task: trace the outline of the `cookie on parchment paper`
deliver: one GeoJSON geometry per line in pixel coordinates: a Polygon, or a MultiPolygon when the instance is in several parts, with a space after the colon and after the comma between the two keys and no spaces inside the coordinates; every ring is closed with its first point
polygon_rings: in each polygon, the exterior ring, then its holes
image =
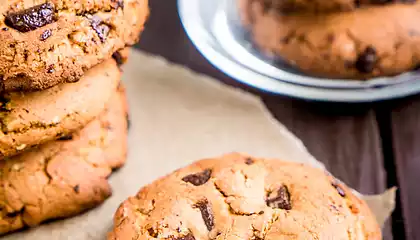
{"type": "Polygon", "coordinates": [[[221,239],[264,239],[268,240],[281,239],[310,239],[381,240],[381,231],[374,217],[365,202],[355,196],[348,188],[320,170],[301,164],[274,160],[262,159],[234,153],[217,158],[201,160],[174,172],[142,188],[136,196],[130,198],[121,204],[114,217],[114,228],[107,240],[160,239],[190,240],[221,239]]]}
{"type": "Polygon", "coordinates": [[[33,227],[47,220],[67,217],[75,215],[100,204],[111,195],[111,189],[108,183],[107,178],[115,168],[121,167],[126,160],[127,142],[127,104],[124,91],[120,88],[118,92],[114,91],[111,102],[103,113],[79,132],[62,138],[62,139],[38,146],[22,154],[0,162],[0,235],[27,227],[33,227]]]}

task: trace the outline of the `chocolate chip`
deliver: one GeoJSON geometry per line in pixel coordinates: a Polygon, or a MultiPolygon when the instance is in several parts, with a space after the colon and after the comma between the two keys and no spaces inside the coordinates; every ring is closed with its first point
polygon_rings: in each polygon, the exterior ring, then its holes
{"type": "Polygon", "coordinates": [[[10,29],[6,27],[4,27],[3,26],[2,31],[8,31],[10,29]]]}
{"type": "Polygon", "coordinates": [[[195,174],[191,174],[186,176],[181,179],[185,182],[186,182],[190,183],[196,186],[199,186],[204,184],[210,179],[212,171],[211,169],[206,169],[203,171],[195,174]]]}
{"type": "Polygon", "coordinates": [[[46,40],[52,35],[52,31],[49,29],[46,30],[41,34],[40,39],[41,41],[45,41],[46,40]]]}
{"type": "Polygon", "coordinates": [[[21,32],[25,32],[32,31],[52,23],[57,20],[55,13],[54,5],[51,3],[45,3],[40,5],[38,5],[18,12],[7,14],[5,21],[6,25],[17,30],[21,32]]]}
{"type": "Polygon", "coordinates": [[[91,26],[96,32],[101,41],[104,42],[109,34],[110,28],[107,24],[103,22],[101,18],[98,16],[93,16],[91,19],[91,26]]]}
{"type": "Polygon", "coordinates": [[[22,211],[18,211],[14,212],[11,212],[6,214],[7,217],[12,218],[17,217],[21,212],[22,211]]]}
{"type": "Polygon", "coordinates": [[[205,200],[200,201],[194,205],[194,207],[199,209],[200,211],[205,224],[209,232],[210,231],[214,228],[214,218],[211,206],[206,198],[205,200]]]}
{"type": "Polygon", "coordinates": [[[337,190],[338,194],[342,197],[346,197],[346,194],[343,188],[342,188],[336,183],[332,183],[332,186],[337,190]]]}
{"type": "Polygon", "coordinates": [[[378,59],[376,51],[374,47],[369,46],[360,54],[355,64],[356,69],[360,72],[365,73],[369,73],[373,71],[377,62],[378,59]]]}
{"type": "Polygon", "coordinates": [[[114,52],[112,56],[113,58],[116,62],[118,66],[120,66],[124,64],[124,59],[120,53],[119,51],[115,52],[114,52]]]}
{"type": "Polygon", "coordinates": [[[66,141],[73,140],[73,136],[71,135],[63,135],[65,136],[61,136],[61,137],[57,139],[60,141],[66,141]]]}
{"type": "Polygon", "coordinates": [[[75,193],[79,193],[80,189],[80,187],[81,186],[77,185],[73,187],[73,189],[75,193]]]}
{"type": "Polygon", "coordinates": [[[254,162],[255,161],[251,158],[247,158],[245,161],[245,164],[250,165],[252,165],[254,162]]]}
{"type": "Polygon", "coordinates": [[[266,201],[267,206],[274,208],[277,208],[286,210],[290,210],[292,209],[290,197],[290,194],[287,187],[283,185],[279,188],[277,192],[272,192],[268,194],[266,201]]]}
{"type": "Polygon", "coordinates": [[[148,228],[147,230],[150,236],[154,238],[157,238],[158,237],[158,233],[157,232],[154,228],[150,227],[152,228],[148,228]]]}

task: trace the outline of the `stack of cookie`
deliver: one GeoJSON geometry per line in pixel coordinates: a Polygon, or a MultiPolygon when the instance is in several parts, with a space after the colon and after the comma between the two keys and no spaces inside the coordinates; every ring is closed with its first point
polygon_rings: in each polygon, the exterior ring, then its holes
{"type": "Polygon", "coordinates": [[[128,51],[126,47],[135,43],[138,39],[148,15],[148,0],[53,0],[46,2],[42,0],[18,0],[16,1],[0,1],[0,177],[0,234],[37,225],[46,220],[71,216],[102,203],[111,193],[107,178],[113,170],[124,164],[126,155],[127,109],[124,88],[120,82],[121,72],[119,67],[127,58],[128,51]]]}
{"type": "Polygon", "coordinates": [[[420,1],[412,0],[300,0],[237,0],[242,21],[246,27],[251,33],[253,42],[263,52],[272,56],[278,56],[307,74],[331,78],[366,79],[383,76],[391,76],[415,69],[420,65],[420,28],[416,21],[419,17],[420,1]]]}

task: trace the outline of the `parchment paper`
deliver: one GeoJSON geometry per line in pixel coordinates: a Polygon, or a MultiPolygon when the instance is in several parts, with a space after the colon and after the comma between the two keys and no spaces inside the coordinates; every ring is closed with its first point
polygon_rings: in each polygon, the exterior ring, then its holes
{"type": "MultiPolygon", "coordinates": [[[[129,196],[136,194],[140,187],[167,173],[201,158],[216,156],[235,151],[244,152],[261,157],[272,157],[291,161],[306,162],[324,169],[322,164],[315,160],[307,151],[300,140],[293,135],[273,118],[258,98],[242,91],[225,86],[215,80],[192,72],[182,67],[169,64],[162,59],[145,55],[133,50],[130,62],[124,67],[124,81],[126,85],[131,112],[132,127],[129,136],[129,155],[126,166],[113,174],[110,179],[114,192],[112,197],[101,206],[77,217],[45,224],[37,228],[2,237],[6,240],[33,240],[60,239],[83,240],[87,239],[102,240],[106,239],[106,234],[112,227],[113,214],[121,202],[129,196]]],[[[394,206],[395,191],[391,190],[382,195],[365,197],[381,224],[389,216],[394,206]]]]}

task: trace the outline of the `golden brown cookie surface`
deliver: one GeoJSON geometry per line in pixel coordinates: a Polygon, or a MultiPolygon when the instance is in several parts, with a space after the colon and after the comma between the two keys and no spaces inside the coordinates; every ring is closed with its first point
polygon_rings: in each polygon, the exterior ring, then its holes
{"type": "Polygon", "coordinates": [[[61,137],[80,129],[96,117],[102,112],[109,100],[116,90],[120,80],[121,74],[117,65],[114,60],[108,60],[89,70],[81,80],[75,83],[66,83],[58,85],[43,91],[26,93],[20,92],[7,93],[1,96],[0,103],[0,159],[14,155],[35,145],[41,144],[61,137]]]}
{"type": "Polygon", "coordinates": [[[250,31],[251,37],[257,48],[267,55],[283,59],[291,65],[310,75],[331,78],[362,79],[384,76],[392,76],[415,69],[420,65],[420,28],[417,23],[420,19],[420,1],[410,4],[399,3],[361,8],[353,11],[323,14],[300,13],[283,15],[274,9],[267,9],[261,1],[239,0],[240,12],[245,27],[250,31]]]}
{"type": "Polygon", "coordinates": [[[318,169],[295,163],[255,158],[239,154],[229,154],[219,158],[202,160],[172,173],[142,188],[138,194],[122,203],[114,218],[114,231],[108,235],[108,240],[175,239],[183,240],[236,239],[330,239],[377,240],[381,239],[381,233],[374,217],[364,202],[353,195],[347,187],[337,183],[334,179],[318,169]]]}
{"type": "Polygon", "coordinates": [[[42,90],[60,83],[78,81],[87,70],[109,58],[114,52],[127,46],[133,45],[138,39],[149,12],[147,0],[53,0],[49,1],[41,0],[0,0],[0,91],[31,90],[42,90]]]}
{"type": "Polygon", "coordinates": [[[100,116],[79,132],[56,141],[36,147],[27,152],[4,161],[0,162],[0,234],[15,231],[25,227],[31,227],[47,220],[71,216],[98,205],[111,195],[111,191],[107,178],[113,169],[120,167],[125,162],[127,142],[127,126],[126,121],[127,109],[125,94],[121,91],[113,95],[112,102],[100,116]]]}

